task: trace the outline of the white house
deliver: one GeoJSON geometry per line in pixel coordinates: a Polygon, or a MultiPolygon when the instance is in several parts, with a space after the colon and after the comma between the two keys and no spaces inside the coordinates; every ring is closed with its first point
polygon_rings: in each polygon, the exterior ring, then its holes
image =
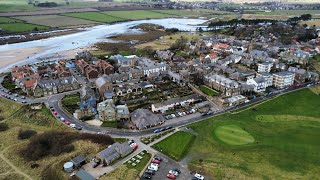
{"type": "Polygon", "coordinates": [[[280,89],[290,86],[294,83],[295,74],[287,71],[283,71],[283,72],[274,73],[273,76],[273,85],[278,88],[280,89]]]}
{"type": "Polygon", "coordinates": [[[144,75],[149,76],[153,74],[157,74],[162,73],[167,71],[167,65],[164,63],[158,63],[146,58],[141,58],[143,59],[139,59],[138,64],[139,62],[139,66],[137,66],[138,69],[142,69],[144,73],[144,75]]]}
{"type": "Polygon", "coordinates": [[[266,90],[267,84],[267,83],[264,77],[260,77],[256,78],[248,79],[247,82],[248,85],[253,85],[254,87],[254,91],[257,92],[264,92],[266,90]]]}
{"type": "Polygon", "coordinates": [[[271,62],[264,62],[262,63],[258,63],[258,72],[268,72],[269,73],[270,72],[273,65],[273,63],[271,62]]]}
{"type": "Polygon", "coordinates": [[[264,72],[260,72],[262,73],[257,73],[257,76],[255,77],[263,77],[266,81],[266,86],[268,87],[273,85],[273,78],[272,74],[264,72]]]}
{"type": "Polygon", "coordinates": [[[179,105],[181,106],[185,106],[185,105],[193,102],[196,101],[197,98],[196,95],[188,95],[190,96],[186,96],[179,98],[173,98],[160,103],[152,104],[151,106],[151,110],[154,112],[161,112],[163,113],[168,110],[174,108],[174,107],[179,105]]]}

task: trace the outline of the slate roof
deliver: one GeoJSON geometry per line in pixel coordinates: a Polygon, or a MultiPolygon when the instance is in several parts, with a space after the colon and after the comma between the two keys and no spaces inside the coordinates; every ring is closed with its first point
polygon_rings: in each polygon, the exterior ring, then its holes
{"type": "Polygon", "coordinates": [[[146,109],[137,109],[131,113],[131,120],[135,125],[138,129],[142,129],[148,126],[152,126],[158,124],[164,120],[159,116],[146,109]]]}

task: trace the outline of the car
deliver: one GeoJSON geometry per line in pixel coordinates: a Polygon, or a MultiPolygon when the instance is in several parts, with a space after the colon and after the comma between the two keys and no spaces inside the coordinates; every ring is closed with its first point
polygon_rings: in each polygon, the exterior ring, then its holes
{"type": "Polygon", "coordinates": [[[59,114],[55,111],[52,113],[55,115],[59,114]]]}
{"type": "Polygon", "coordinates": [[[80,126],[76,126],[75,129],[80,130],[82,130],[82,127],[80,126]]]}
{"type": "Polygon", "coordinates": [[[60,120],[64,122],[65,120],[65,118],[61,117],[60,120]]]}
{"type": "Polygon", "coordinates": [[[204,176],[201,175],[197,173],[193,176],[199,179],[197,180],[204,180],[204,176]]]}
{"type": "Polygon", "coordinates": [[[182,115],[185,116],[187,115],[186,112],[182,112],[182,115]]]}
{"type": "Polygon", "coordinates": [[[55,116],[59,119],[61,118],[60,115],[55,116]]]}
{"type": "Polygon", "coordinates": [[[18,94],[14,94],[15,97],[18,97],[18,94]]]}
{"type": "Polygon", "coordinates": [[[168,115],[168,118],[170,119],[174,118],[170,115],[168,115]]]}
{"type": "Polygon", "coordinates": [[[169,117],[167,116],[163,117],[167,120],[169,120],[169,117]]]}
{"type": "Polygon", "coordinates": [[[135,141],[133,140],[129,140],[128,143],[129,145],[135,143],[135,141]]]}
{"type": "Polygon", "coordinates": [[[16,97],[14,100],[15,101],[17,101],[16,97]]]}
{"type": "Polygon", "coordinates": [[[28,103],[26,101],[22,101],[23,105],[24,104],[28,103]]]}
{"type": "Polygon", "coordinates": [[[148,168],[146,169],[154,171],[158,171],[158,167],[154,167],[148,166],[148,168]]]}
{"type": "Polygon", "coordinates": [[[189,112],[191,111],[189,111],[184,112],[188,115],[192,114],[189,112]]]}
{"type": "Polygon", "coordinates": [[[24,96],[20,97],[23,99],[26,99],[26,97],[24,96]]]}
{"type": "Polygon", "coordinates": [[[161,127],[160,132],[165,131],[165,128],[162,128],[161,127]]]}
{"type": "Polygon", "coordinates": [[[69,121],[65,121],[65,123],[66,125],[70,125],[70,122],[69,121]]]}
{"type": "Polygon", "coordinates": [[[170,169],[169,174],[174,174],[172,175],[178,176],[179,174],[179,173],[173,170],[171,170],[170,169]]]}
{"type": "Polygon", "coordinates": [[[162,161],[162,158],[159,156],[155,156],[154,159],[161,161],[162,161]]]}
{"type": "Polygon", "coordinates": [[[178,112],[178,115],[181,117],[184,115],[180,112],[178,112]]]}
{"type": "Polygon", "coordinates": [[[155,131],[154,129],[154,133],[159,133],[160,131],[160,129],[156,129],[155,131]]]}
{"type": "Polygon", "coordinates": [[[159,167],[159,164],[155,163],[151,163],[150,166],[153,167],[151,166],[159,167]]]}
{"type": "Polygon", "coordinates": [[[181,170],[176,168],[175,168],[171,170],[178,172],[180,174],[181,174],[181,170]]]}
{"type": "Polygon", "coordinates": [[[69,125],[71,128],[75,128],[76,126],[76,125],[72,123],[69,125]]]}
{"type": "Polygon", "coordinates": [[[160,164],[160,161],[156,159],[152,159],[151,163],[152,162],[153,163],[160,164]]]}
{"type": "Polygon", "coordinates": [[[168,126],[164,129],[168,130],[174,128],[172,126],[168,126]]]}
{"type": "Polygon", "coordinates": [[[143,178],[146,179],[152,179],[152,176],[148,174],[144,173],[143,178]]]}
{"type": "Polygon", "coordinates": [[[94,162],[93,161],[92,168],[96,168],[99,164],[100,163],[94,162]]]}
{"type": "Polygon", "coordinates": [[[166,175],[167,178],[172,179],[176,179],[176,176],[174,174],[170,174],[170,173],[166,175]]]}
{"type": "Polygon", "coordinates": [[[152,175],[156,174],[155,173],[155,171],[147,169],[145,172],[145,173],[152,175]]]}
{"type": "Polygon", "coordinates": [[[175,118],[176,117],[175,114],[171,114],[172,118],[175,118]]]}
{"type": "Polygon", "coordinates": [[[313,84],[308,84],[307,87],[311,87],[312,85],[313,84]]]}

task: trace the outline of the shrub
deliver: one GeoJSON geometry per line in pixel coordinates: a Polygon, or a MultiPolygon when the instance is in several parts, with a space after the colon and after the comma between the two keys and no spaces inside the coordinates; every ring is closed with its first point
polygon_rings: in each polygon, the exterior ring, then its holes
{"type": "Polygon", "coordinates": [[[20,129],[18,136],[18,139],[23,140],[24,139],[28,139],[36,134],[37,134],[37,132],[33,130],[26,130],[20,129]]]}
{"type": "Polygon", "coordinates": [[[5,123],[0,123],[0,132],[5,131],[9,129],[8,125],[5,123]]]}

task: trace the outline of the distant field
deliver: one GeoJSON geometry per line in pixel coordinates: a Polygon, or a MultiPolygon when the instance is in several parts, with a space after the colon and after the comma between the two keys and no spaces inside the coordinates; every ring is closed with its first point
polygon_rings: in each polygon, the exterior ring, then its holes
{"type": "Polygon", "coordinates": [[[222,11],[208,10],[202,9],[199,9],[195,10],[153,10],[153,12],[157,12],[161,13],[166,14],[177,16],[184,17],[212,17],[213,15],[222,14],[230,14],[230,12],[222,11]]]}
{"type": "MultiPolygon", "coordinates": [[[[13,23],[22,22],[22,21],[10,18],[4,17],[0,17],[0,24],[13,23]]],[[[1,28],[1,24],[0,26],[1,28]]]]}
{"type": "Polygon", "coordinates": [[[38,30],[46,30],[50,28],[46,26],[44,26],[31,24],[21,23],[9,23],[5,24],[0,24],[0,28],[1,28],[8,32],[15,33],[26,32],[38,30]]]}
{"type": "Polygon", "coordinates": [[[271,15],[263,14],[243,14],[242,13],[241,18],[246,19],[266,19],[279,20],[284,21],[288,19],[289,17],[289,15],[275,15],[269,14],[271,15]]]}
{"type": "Polygon", "coordinates": [[[309,26],[313,26],[314,25],[318,27],[320,27],[320,20],[308,20],[310,21],[306,21],[300,22],[301,25],[306,24],[309,26]]]}
{"type": "Polygon", "coordinates": [[[35,10],[40,9],[31,5],[27,4],[27,0],[0,0],[0,12],[18,11],[28,11],[35,10]]]}
{"type": "Polygon", "coordinates": [[[151,11],[141,10],[135,10],[131,11],[106,11],[102,13],[115,17],[123,19],[137,20],[141,19],[156,18],[161,18],[172,17],[172,15],[155,12],[151,11]]]}
{"type": "MultiPolygon", "coordinates": [[[[71,26],[80,25],[93,24],[97,24],[97,22],[88,20],[71,17],[55,15],[44,15],[40,16],[24,16],[14,17],[21,20],[23,20],[29,23],[47,26],[54,27],[58,27],[71,26]]],[[[0,20],[1,22],[1,18],[0,20]]]]}
{"type": "Polygon", "coordinates": [[[106,23],[116,22],[118,21],[122,21],[127,20],[122,18],[110,16],[106,14],[98,12],[84,12],[82,13],[67,13],[62,15],[72,17],[79,18],[94,21],[106,23]]]}
{"type": "Polygon", "coordinates": [[[320,10],[278,10],[269,12],[267,11],[260,11],[252,10],[248,10],[244,12],[247,13],[261,14],[268,15],[294,15],[309,14],[313,15],[318,14],[320,14],[320,10]]]}

